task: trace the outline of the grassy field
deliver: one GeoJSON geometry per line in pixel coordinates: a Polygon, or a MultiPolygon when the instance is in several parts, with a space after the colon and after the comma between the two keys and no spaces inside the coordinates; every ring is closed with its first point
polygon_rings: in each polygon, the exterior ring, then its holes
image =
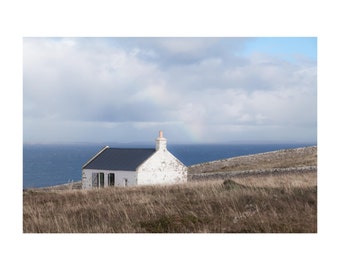
{"type": "Polygon", "coordinates": [[[237,157],[219,160],[211,162],[203,163],[195,165],[189,167],[189,174],[203,173],[216,172],[229,172],[238,171],[266,169],[283,168],[295,168],[309,166],[317,166],[317,146],[310,146],[312,147],[307,147],[291,149],[287,149],[251,155],[237,157]]]}
{"type": "Polygon", "coordinates": [[[89,190],[29,190],[23,192],[23,232],[28,233],[173,233],[241,233],[247,232],[256,233],[317,233],[317,177],[315,171],[304,173],[291,173],[276,175],[242,177],[230,179],[193,182],[181,185],[167,186],[155,186],[112,188],[89,190]]]}

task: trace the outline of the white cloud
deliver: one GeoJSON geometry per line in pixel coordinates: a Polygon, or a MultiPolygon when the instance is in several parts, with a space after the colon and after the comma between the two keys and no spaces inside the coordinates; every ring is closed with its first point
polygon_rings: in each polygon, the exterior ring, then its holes
{"type": "Polygon", "coordinates": [[[202,141],[223,141],[238,138],[257,138],[270,137],[284,140],[294,138],[310,140],[316,139],[316,64],[308,61],[294,63],[262,54],[255,54],[244,58],[240,52],[247,39],[171,38],[141,39],[86,39],[80,38],[70,39],[29,38],[24,40],[24,141],[44,140],[58,141],[72,140],[76,141],[109,139],[118,141],[135,140],[134,135],[125,135],[137,130],[141,136],[150,136],[150,132],[165,127],[180,141],[181,136],[175,134],[186,129],[202,141]],[[288,128],[293,134],[284,132],[288,128]]]}

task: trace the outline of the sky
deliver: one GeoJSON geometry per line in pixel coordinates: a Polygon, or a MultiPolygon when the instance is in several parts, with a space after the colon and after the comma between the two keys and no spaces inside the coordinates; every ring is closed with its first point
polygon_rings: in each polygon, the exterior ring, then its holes
{"type": "Polygon", "coordinates": [[[23,41],[23,142],[28,143],[117,142],[121,143],[136,142],[147,142],[156,138],[159,130],[164,130],[164,136],[173,143],[219,143],[242,142],[317,142],[317,37],[282,37],[220,38],[216,37],[146,38],[79,38],[35,38],[25,37],[23,41]]]}

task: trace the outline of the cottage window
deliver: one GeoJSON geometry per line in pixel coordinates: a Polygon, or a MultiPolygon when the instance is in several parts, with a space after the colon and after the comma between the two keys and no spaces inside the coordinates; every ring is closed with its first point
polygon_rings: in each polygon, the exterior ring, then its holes
{"type": "Polygon", "coordinates": [[[92,186],[94,187],[98,187],[98,173],[92,173],[92,186]]]}
{"type": "Polygon", "coordinates": [[[104,173],[99,173],[98,176],[99,180],[98,183],[98,187],[104,187],[104,173]]]}
{"type": "Polygon", "coordinates": [[[110,186],[114,186],[115,184],[115,174],[113,173],[109,173],[108,176],[108,181],[109,179],[108,184],[110,186]]]}

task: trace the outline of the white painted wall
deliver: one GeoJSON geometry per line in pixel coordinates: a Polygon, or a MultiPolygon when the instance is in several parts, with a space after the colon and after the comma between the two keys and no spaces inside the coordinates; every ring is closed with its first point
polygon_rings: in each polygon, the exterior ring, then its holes
{"type": "Polygon", "coordinates": [[[149,158],[137,168],[137,185],[145,185],[164,184],[168,184],[183,183],[187,182],[187,167],[183,164],[166,149],[167,148],[160,147],[158,151],[157,151],[149,158]]]}
{"type": "Polygon", "coordinates": [[[108,176],[111,172],[115,174],[115,186],[126,186],[126,182],[125,179],[127,179],[127,186],[135,186],[137,183],[136,171],[119,171],[101,170],[87,169],[83,169],[82,172],[82,188],[85,189],[89,189],[93,188],[92,185],[92,175],[95,173],[104,173],[104,187],[108,187],[108,176]]]}

